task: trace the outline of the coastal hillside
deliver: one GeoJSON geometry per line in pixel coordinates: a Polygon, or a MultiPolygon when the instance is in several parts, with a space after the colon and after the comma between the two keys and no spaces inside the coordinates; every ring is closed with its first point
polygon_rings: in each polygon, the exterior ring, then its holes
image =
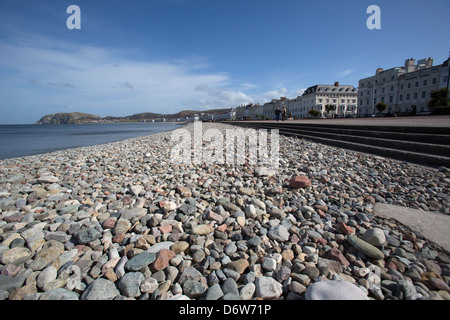
{"type": "Polygon", "coordinates": [[[71,124],[90,123],[100,121],[102,118],[96,115],[78,112],[71,113],[59,113],[55,114],[47,115],[41,118],[36,124],[71,124]]]}
{"type": "Polygon", "coordinates": [[[178,121],[178,119],[183,119],[192,117],[199,114],[206,115],[214,114],[219,115],[229,112],[229,109],[214,109],[204,111],[186,110],[171,114],[161,114],[146,112],[148,113],[140,113],[122,117],[108,116],[103,118],[99,116],[80,112],[66,113],[62,113],[47,115],[41,118],[36,124],[77,124],[82,123],[105,122],[139,122],[165,119],[167,121],[178,121]]]}

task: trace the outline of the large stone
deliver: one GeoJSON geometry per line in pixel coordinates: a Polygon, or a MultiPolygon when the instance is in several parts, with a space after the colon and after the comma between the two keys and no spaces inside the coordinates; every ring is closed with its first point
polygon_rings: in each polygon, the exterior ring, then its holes
{"type": "Polygon", "coordinates": [[[41,295],[40,294],[39,300],[49,300],[53,301],[58,300],[79,300],[79,295],[75,292],[62,288],[58,288],[46,292],[41,295]]]}
{"type": "Polygon", "coordinates": [[[257,278],[255,282],[256,290],[256,297],[260,297],[263,299],[271,300],[272,299],[276,299],[281,296],[281,295],[283,291],[282,286],[282,284],[278,282],[273,278],[264,276],[257,278]]]}
{"type": "Polygon", "coordinates": [[[269,238],[278,242],[283,242],[288,240],[289,238],[289,233],[287,229],[287,228],[280,224],[270,228],[268,232],[268,236],[269,238]]]}
{"type": "Polygon", "coordinates": [[[99,278],[94,281],[86,288],[81,297],[81,300],[113,300],[116,296],[121,295],[119,291],[116,287],[114,283],[109,280],[103,278],[99,278]]]}
{"type": "Polygon", "coordinates": [[[244,195],[251,196],[256,194],[256,192],[253,188],[249,188],[241,187],[242,188],[238,188],[240,189],[238,190],[241,195],[244,195]]]}
{"type": "Polygon", "coordinates": [[[131,228],[131,224],[129,220],[121,218],[116,222],[116,223],[113,230],[114,235],[123,234],[127,233],[130,228],[131,228]]]}
{"type": "Polygon", "coordinates": [[[202,273],[193,267],[189,267],[184,270],[180,276],[178,281],[180,285],[181,285],[185,284],[183,283],[190,280],[199,282],[203,278],[202,273]]]}
{"type": "Polygon", "coordinates": [[[227,268],[228,268],[237,272],[240,274],[242,274],[249,265],[249,262],[245,259],[240,259],[231,262],[227,264],[227,268]]]}
{"type": "Polygon", "coordinates": [[[42,270],[42,268],[38,267],[37,268],[37,264],[45,266],[59,258],[59,257],[64,251],[64,244],[55,240],[50,240],[43,245],[42,249],[37,252],[33,258],[34,260],[30,266],[34,270],[42,270]],[[35,264],[36,268],[33,266],[35,264]]]}
{"type": "Polygon", "coordinates": [[[213,232],[214,230],[214,228],[212,226],[203,224],[205,225],[198,225],[193,227],[192,229],[192,233],[196,235],[208,235],[208,234],[213,232]]]}
{"type": "Polygon", "coordinates": [[[170,250],[171,250],[176,254],[178,254],[185,251],[188,247],[189,249],[189,243],[185,241],[179,241],[170,246],[170,250]]]}
{"type": "Polygon", "coordinates": [[[192,281],[193,280],[189,280],[183,283],[183,291],[185,295],[192,299],[196,299],[200,298],[206,294],[207,287],[206,289],[205,285],[200,282],[192,281]]]}
{"type": "Polygon", "coordinates": [[[71,239],[71,235],[66,234],[65,232],[60,231],[56,231],[54,232],[50,232],[45,235],[45,238],[48,242],[50,240],[54,240],[64,243],[70,240],[71,239]]]}
{"type": "Polygon", "coordinates": [[[132,208],[134,209],[126,210],[122,213],[120,217],[123,219],[127,220],[131,220],[136,217],[139,218],[143,217],[147,213],[147,209],[143,208],[132,208]]]}
{"type": "Polygon", "coordinates": [[[138,271],[142,269],[150,264],[156,260],[156,253],[143,252],[135,256],[126,263],[125,266],[126,269],[132,271],[138,271]]]}
{"type": "Polygon", "coordinates": [[[348,235],[347,238],[349,243],[354,247],[368,256],[374,259],[379,260],[384,258],[384,254],[377,248],[369,243],[357,237],[352,235],[348,235]]]}
{"type": "Polygon", "coordinates": [[[156,271],[160,271],[166,269],[169,265],[171,259],[175,256],[174,252],[168,249],[161,249],[157,254],[156,259],[152,264],[152,268],[156,271]]]}
{"type": "Polygon", "coordinates": [[[332,248],[327,254],[327,259],[333,260],[338,262],[344,266],[349,266],[350,264],[350,263],[340,251],[340,250],[336,248],[332,248]]]}
{"type": "Polygon", "coordinates": [[[101,237],[101,233],[96,230],[96,229],[92,227],[93,228],[89,228],[82,230],[77,234],[77,238],[80,244],[86,244],[93,241],[98,239],[101,237]]]}
{"type": "Polygon", "coordinates": [[[296,189],[303,188],[307,188],[311,186],[311,181],[308,177],[304,176],[293,176],[290,181],[290,185],[291,187],[296,189]]]}
{"type": "Polygon", "coordinates": [[[45,285],[50,282],[56,280],[57,276],[57,270],[54,266],[50,266],[46,268],[37,276],[36,283],[37,287],[43,291],[45,291],[45,285]]]}
{"type": "Polygon", "coordinates": [[[206,300],[217,300],[221,298],[224,294],[219,284],[217,283],[213,285],[208,289],[208,290],[205,297],[206,300]]]}
{"type": "Polygon", "coordinates": [[[124,275],[119,281],[118,286],[122,294],[127,297],[136,297],[140,295],[141,294],[140,290],[140,286],[141,284],[145,279],[144,275],[140,272],[129,272],[124,275]]]}
{"type": "Polygon", "coordinates": [[[4,252],[1,256],[1,263],[5,265],[9,264],[13,264],[18,265],[23,263],[29,259],[30,259],[32,255],[31,251],[27,248],[23,247],[15,247],[12,249],[10,249],[4,252]]]}
{"type": "Polygon", "coordinates": [[[150,278],[146,278],[141,284],[140,287],[140,291],[143,293],[147,293],[151,294],[158,289],[158,283],[156,279],[149,277],[150,278]]]}
{"type": "Polygon", "coordinates": [[[50,175],[46,175],[38,178],[37,181],[39,183],[46,183],[44,184],[51,183],[55,183],[59,181],[60,180],[56,177],[50,175]]]}
{"type": "Polygon", "coordinates": [[[305,293],[306,300],[369,300],[365,293],[355,285],[349,282],[345,281],[336,281],[322,281],[313,283],[309,285],[305,293]]]}
{"type": "Polygon", "coordinates": [[[386,238],[385,234],[381,229],[377,228],[373,228],[368,230],[363,234],[362,239],[370,244],[374,246],[380,246],[386,242],[386,238]]]}

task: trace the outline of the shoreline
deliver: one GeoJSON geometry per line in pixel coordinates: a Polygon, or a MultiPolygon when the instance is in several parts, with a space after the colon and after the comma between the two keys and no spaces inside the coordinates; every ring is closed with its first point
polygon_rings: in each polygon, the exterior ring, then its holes
{"type": "MultiPolygon", "coordinates": [[[[10,158],[0,159],[0,161],[12,160],[24,157],[29,157],[43,155],[61,151],[68,150],[79,149],[77,148],[94,147],[99,146],[104,144],[120,142],[125,140],[137,138],[149,136],[160,133],[169,132],[178,129],[178,128],[174,129],[153,133],[151,134],[145,134],[141,136],[133,137],[110,142],[106,142],[98,144],[69,148],[56,150],[48,152],[37,153],[35,154],[24,156],[14,157],[10,158]]],[[[30,125],[27,124],[22,126],[42,126],[34,124],[30,125]]],[[[66,126],[64,125],[44,125],[47,126],[66,126]]],[[[178,126],[182,127],[186,125],[187,124],[181,124],[178,126]]],[[[97,124],[91,124],[94,125],[99,125],[97,124]]],[[[76,125],[78,124],[74,124],[72,125],[76,125]]],[[[127,123],[122,123],[125,124],[127,123]]],[[[16,125],[11,125],[14,126],[16,125]]]]}
{"type": "MultiPolygon", "coordinates": [[[[326,281],[328,295],[343,281],[352,285],[344,289],[351,299],[450,299],[447,289],[449,280],[450,260],[446,252],[404,225],[375,215],[375,203],[381,203],[449,214],[450,177],[443,172],[403,162],[322,145],[304,140],[280,136],[280,168],[275,172],[247,164],[236,166],[226,164],[176,165],[170,163],[170,131],[93,146],[62,150],[51,153],[0,160],[0,295],[1,299],[54,300],[62,297],[77,300],[106,299],[226,299],[236,300],[265,299],[304,300],[321,294],[317,284],[326,281]]],[[[203,130],[235,128],[221,123],[203,123],[203,130]]]]}

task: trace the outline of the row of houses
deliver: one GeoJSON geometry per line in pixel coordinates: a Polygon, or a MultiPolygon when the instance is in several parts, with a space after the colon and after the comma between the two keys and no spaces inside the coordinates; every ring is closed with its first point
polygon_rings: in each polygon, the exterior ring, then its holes
{"type": "Polygon", "coordinates": [[[292,99],[282,97],[279,99],[273,99],[263,105],[251,105],[240,106],[236,108],[236,119],[248,119],[252,120],[261,119],[273,119],[275,116],[275,110],[279,109],[282,110],[286,108],[289,118],[293,118],[298,119],[310,117],[309,110],[316,110],[320,112],[322,116],[333,117],[347,117],[356,116],[357,108],[358,90],[354,86],[348,85],[340,85],[338,81],[332,85],[321,84],[310,87],[304,91],[303,95],[292,99]],[[326,105],[331,105],[335,106],[335,111],[326,112],[326,105]]]}
{"type": "Polygon", "coordinates": [[[299,119],[311,117],[310,110],[318,110],[321,117],[367,117],[377,113],[375,107],[378,102],[384,102],[389,106],[385,113],[394,113],[399,114],[404,113],[425,114],[429,113],[427,106],[432,91],[449,87],[449,59],[439,66],[433,66],[433,59],[429,58],[416,61],[412,58],[406,60],[404,66],[385,70],[378,68],[374,76],[359,80],[359,88],[349,85],[342,85],[338,82],[332,84],[320,84],[309,87],[302,95],[292,99],[284,97],[267,102],[262,105],[256,104],[242,105],[236,108],[232,108],[226,116],[231,120],[236,119],[240,120],[245,119],[253,120],[264,119],[275,119],[275,109],[287,107],[289,118],[299,119]],[[332,105],[334,110],[327,111],[326,105],[332,105]]]}

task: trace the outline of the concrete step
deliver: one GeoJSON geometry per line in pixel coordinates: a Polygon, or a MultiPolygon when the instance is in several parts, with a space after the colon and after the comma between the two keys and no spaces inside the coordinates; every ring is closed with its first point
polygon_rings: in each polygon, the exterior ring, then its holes
{"type": "Polygon", "coordinates": [[[338,134],[348,135],[369,137],[385,139],[392,140],[402,140],[404,141],[426,143],[442,145],[450,145],[450,134],[437,134],[413,132],[404,132],[392,130],[388,131],[380,130],[372,130],[370,127],[365,130],[361,129],[337,128],[318,126],[306,126],[302,125],[298,126],[289,126],[280,126],[280,129],[283,128],[289,129],[292,128],[300,129],[301,128],[309,131],[326,132],[338,134]]]}
{"type": "Polygon", "coordinates": [[[388,147],[392,149],[396,149],[420,153],[434,154],[434,155],[450,157],[450,145],[444,145],[411,141],[397,140],[373,137],[362,136],[358,135],[340,134],[325,132],[320,132],[291,128],[290,129],[280,128],[280,133],[285,134],[292,133],[298,136],[313,136],[357,143],[365,144],[382,147],[388,147]]]}
{"type": "MultiPolygon", "coordinates": [[[[344,131],[352,134],[337,134],[328,132],[329,129],[337,129],[342,130],[342,128],[335,128],[321,127],[321,131],[311,130],[311,126],[307,126],[309,130],[305,130],[305,126],[301,125],[284,125],[280,123],[271,124],[267,123],[243,122],[229,122],[232,124],[247,128],[264,129],[279,129],[281,134],[302,138],[325,144],[347,149],[373,154],[428,166],[435,167],[443,166],[450,167],[450,152],[448,144],[426,143],[408,140],[408,134],[404,132],[403,140],[386,139],[382,138],[362,136],[359,131],[367,131],[366,127],[357,129],[350,129],[354,131],[344,131]]],[[[399,129],[398,133],[403,133],[399,129]]],[[[409,137],[413,140],[413,135],[409,137]]],[[[432,135],[430,132],[425,134],[432,135]]],[[[427,141],[436,141],[432,139],[427,141]]]]}
{"type": "MultiPolygon", "coordinates": [[[[398,140],[412,142],[426,143],[440,145],[450,145],[450,134],[437,134],[413,132],[402,132],[403,128],[399,128],[402,130],[396,131],[394,126],[389,131],[381,130],[372,130],[372,127],[365,127],[357,129],[349,129],[348,126],[326,126],[314,125],[292,124],[280,124],[248,123],[247,127],[273,129],[278,128],[287,130],[294,129],[298,130],[300,129],[317,132],[323,132],[355,136],[360,136],[378,138],[390,140],[398,140]]],[[[418,131],[416,127],[410,131],[418,131]]]]}

